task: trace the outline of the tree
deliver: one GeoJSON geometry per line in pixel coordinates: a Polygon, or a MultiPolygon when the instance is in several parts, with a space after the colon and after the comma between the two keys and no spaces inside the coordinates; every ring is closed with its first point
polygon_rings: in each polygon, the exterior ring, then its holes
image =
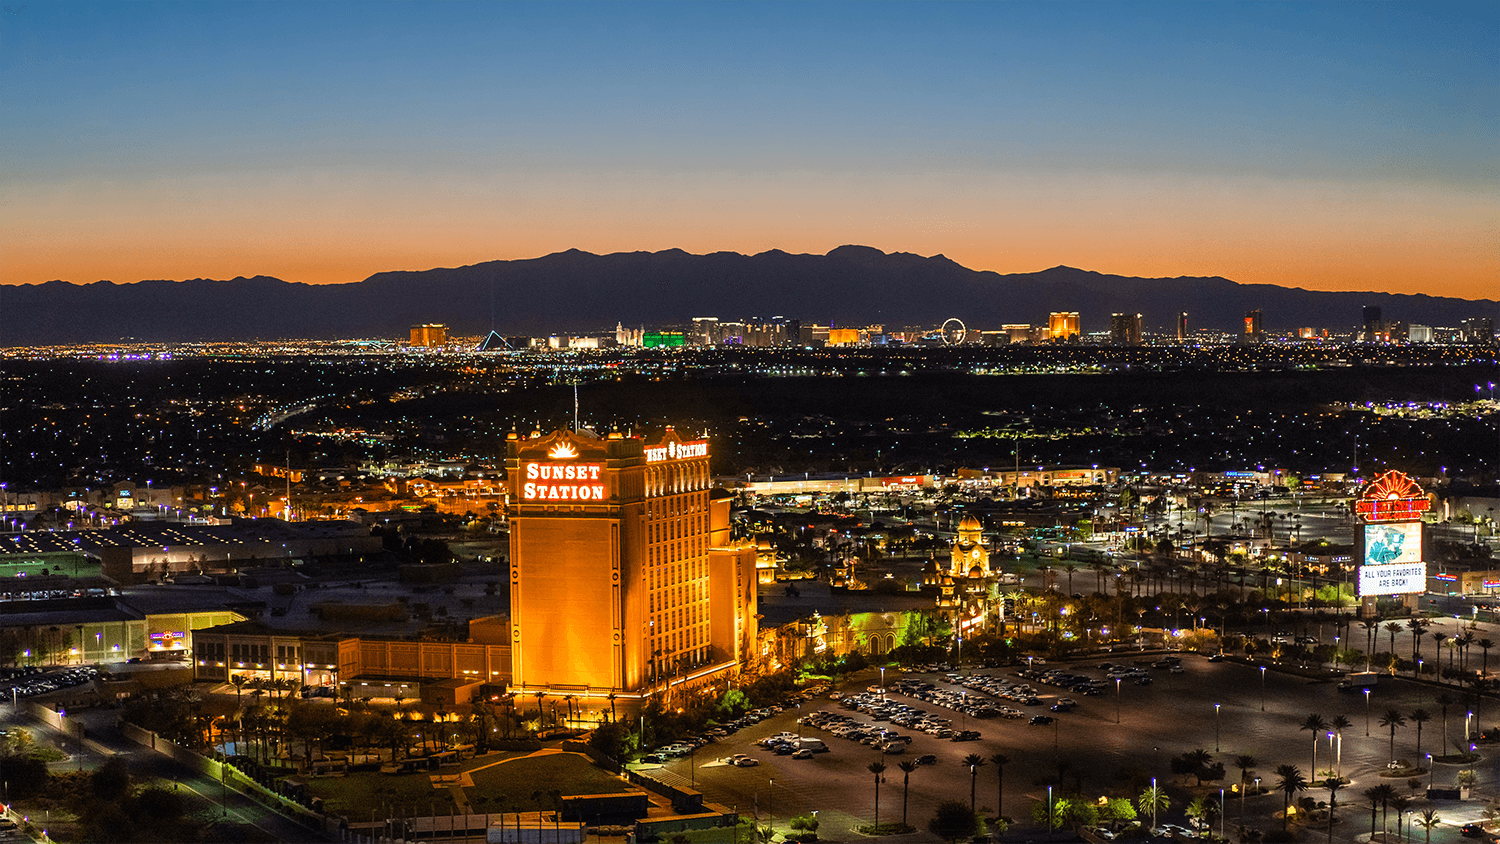
{"type": "Polygon", "coordinates": [[[909,790],[909,778],[911,773],[918,769],[918,764],[914,761],[908,759],[898,763],[898,767],[903,773],[903,793],[902,816],[902,826],[907,827],[907,801],[909,790]]]}
{"type": "Polygon", "coordinates": [[[1389,728],[1390,732],[1390,755],[1393,760],[1395,759],[1394,748],[1394,733],[1397,728],[1406,726],[1406,719],[1398,710],[1390,709],[1381,717],[1380,726],[1389,728]]]}
{"type": "Polygon", "coordinates": [[[960,801],[946,801],[938,806],[934,815],[928,823],[928,830],[940,838],[951,843],[972,838],[978,830],[976,814],[960,801]]]}
{"type": "Polygon", "coordinates": [[[1170,801],[1166,793],[1153,782],[1151,786],[1140,793],[1137,798],[1137,807],[1141,813],[1150,812],[1152,816],[1152,829],[1157,828],[1156,820],[1158,811],[1165,811],[1170,805],[1170,801]]]}
{"type": "Polygon", "coordinates": [[[886,769],[886,765],[882,762],[876,761],[867,766],[867,770],[874,775],[875,787],[875,820],[874,825],[878,830],[879,824],[878,814],[879,812],[879,787],[883,779],[883,775],[886,769]]]}
{"type": "Polygon", "coordinates": [[[1324,780],[1321,784],[1329,790],[1328,813],[1328,840],[1331,842],[1335,808],[1336,804],[1336,793],[1343,785],[1342,779],[1338,777],[1331,777],[1324,780]]]}
{"type": "Polygon", "coordinates": [[[1425,809],[1421,814],[1417,823],[1423,827],[1425,832],[1425,841],[1430,844],[1431,829],[1440,824],[1441,820],[1434,809],[1425,809]]]}
{"type": "Polygon", "coordinates": [[[1339,739],[1339,751],[1337,759],[1337,768],[1336,772],[1337,776],[1342,777],[1341,764],[1341,744],[1342,734],[1344,730],[1352,726],[1352,722],[1344,715],[1340,714],[1331,719],[1329,725],[1339,739]]]}
{"type": "Polygon", "coordinates": [[[968,767],[971,775],[971,792],[970,807],[971,813],[975,808],[975,793],[978,769],[982,767],[986,764],[985,759],[981,755],[971,753],[964,757],[962,764],[968,767]]]}
{"type": "Polygon", "coordinates": [[[1316,714],[1309,714],[1300,725],[1299,730],[1312,732],[1312,758],[1310,770],[1316,775],[1316,753],[1318,741],[1322,734],[1327,728],[1327,724],[1321,716],[1316,714]]]}
{"type": "Polygon", "coordinates": [[[1456,702],[1454,698],[1445,692],[1437,696],[1436,701],[1439,705],[1441,709],[1442,727],[1442,739],[1440,742],[1440,749],[1447,747],[1448,740],[1447,722],[1448,708],[1456,702]]]}
{"type": "Polygon", "coordinates": [[[1418,758],[1422,757],[1421,744],[1422,746],[1422,730],[1423,724],[1431,719],[1431,714],[1424,709],[1419,707],[1411,712],[1408,717],[1416,727],[1417,732],[1416,747],[1416,751],[1418,758]]]}
{"type": "Polygon", "coordinates": [[[1375,835],[1375,808],[1378,803],[1382,813],[1382,828],[1385,829],[1385,814],[1390,802],[1398,796],[1394,787],[1386,782],[1363,791],[1365,795],[1371,802],[1372,814],[1371,836],[1375,835]]]}
{"type": "Polygon", "coordinates": [[[1242,794],[1244,792],[1248,774],[1248,770],[1254,768],[1256,761],[1252,755],[1237,755],[1234,760],[1234,765],[1241,770],[1240,786],[1242,794]]]}
{"type": "Polygon", "coordinates": [[[996,816],[1000,818],[1004,818],[1003,805],[1003,776],[1004,766],[1011,761],[1006,754],[997,752],[989,757],[989,762],[996,767],[997,775],[997,793],[996,816]]]}
{"type": "Polygon", "coordinates": [[[1283,831],[1287,832],[1289,819],[1287,813],[1289,809],[1291,798],[1297,793],[1307,788],[1307,781],[1296,766],[1284,764],[1276,768],[1274,772],[1278,776],[1277,788],[1284,792],[1283,823],[1283,831]]]}
{"type": "Polygon", "coordinates": [[[1487,638],[1477,640],[1476,644],[1483,650],[1483,656],[1481,673],[1481,677],[1487,677],[1487,668],[1488,654],[1489,650],[1495,646],[1495,642],[1487,638]]]}

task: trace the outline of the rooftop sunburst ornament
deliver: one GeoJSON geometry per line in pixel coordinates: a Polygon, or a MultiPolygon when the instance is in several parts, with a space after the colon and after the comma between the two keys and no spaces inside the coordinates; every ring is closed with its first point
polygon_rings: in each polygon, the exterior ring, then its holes
{"type": "Polygon", "coordinates": [[[576,449],[571,443],[563,442],[559,442],[552,447],[548,453],[548,457],[554,459],[570,459],[575,458],[579,455],[576,449]]]}

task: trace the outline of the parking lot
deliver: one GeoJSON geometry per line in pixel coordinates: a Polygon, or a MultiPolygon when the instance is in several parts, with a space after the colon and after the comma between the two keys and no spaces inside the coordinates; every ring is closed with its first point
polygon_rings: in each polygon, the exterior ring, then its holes
{"type": "MultiPolygon", "coordinates": [[[[887,765],[880,791],[881,822],[901,820],[903,772],[895,766],[904,759],[933,758],[910,775],[908,823],[922,829],[940,801],[969,798],[970,770],[961,762],[968,754],[1009,756],[1004,773],[1005,815],[1026,823],[1062,767],[1062,792],[1078,789],[1083,796],[1132,795],[1154,776],[1172,791],[1174,806],[1161,819],[1180,822],[1185,791],[1172,785],[1171,758],[1201,747],[1226,766],[1225,788],[1238,781],[1235,755],[1255,756],[1254,775],[1271,785],[1276,765],[1294,764],[1310,779],[1313,735],[1299,728],[1307,715],[1344,716],[1353,724],[1340,739],[1317,736],[1319,772],[1339,764],[1353,783],[1340,792],[1340,805],[1354,806],[1390,760],[1389,731],[1379,725],[1384,711],[1426,708],[1434,718],[1423,730],[1423,754],[1443,746],[1438,693],[1461,697],[1457,691],[1384,678],[1369,696],[1339,693],[1331,675],[1310,677],[1185,654],[1178,674],[1157,657],[1106,657],[1047,667],[1075,675],[1064,688],[1047,684],[1021,667],[907,674],[886,671],[885,710],[870,711],[881,699],[878,673],[866,671],[839,686],[839,701],[825,694],[662,765],[668,779],[697,787],[706,798],[768,821],[818,811],[825,837],[849,838],[854,828],[875,820],[875,776],[866,767],[879,760],[887,765]],[[780,733],[820,738],[830,750],[798,759],[761,748],[756,742],[780,733]],[[911,741],[893,753],[880,749],[892,741],[881,730],[892,730],[911,741]],[[954,742],[943,730],[977,730],[979,739],[954,742]],[[721,761],[739,753],[757,760],[744,768],[721,761]],[[1061,699],[1075,700],[1076,706],[1052,710],[1061,699]],[[998,715],[1001,709],[1017,710],[1021,717],[998,715]],[[1031,723],[1037,715],[1052,718],[1052,723],[1031,723]]],[[[1436,841],[1457,835],[1457,824],[1479,818],[1483,798],[1494,794],[1493,754],[1481,744],[1480,785],[1470,802],[1437,804],[1445,824],[1432,832],[1436,841]]],[[[1448,706],[1448,748],[1500,721],[1500,708],[1490,699],[1466,726],[1471,700],[1448,706]]],[[[1268,827],[1282,800],[1279,792],[1246,799],[1244,813],[1249,825],[1268,827]]],[[[987,764],[977,771],[976,806],[994,810],[997,786],[995,767],[987,764]]],[[[1410,725],[1396,732],[1396,756],[1415,760],[1415,730],[1410,725]]],[[[1460,767],[1438,764],[1431,778],[1436,785],[1452,784],[1460,767]]],[[[1340,825],[1334,835],[1349,840],[1369,827],[1353,820],[1340,825]]],[[[1241,809],[1228,802],[1227,823],[1237,823],[1241,809]]],[[[1305,793],[1326,801],[1326,789],[1305,793]]]]}

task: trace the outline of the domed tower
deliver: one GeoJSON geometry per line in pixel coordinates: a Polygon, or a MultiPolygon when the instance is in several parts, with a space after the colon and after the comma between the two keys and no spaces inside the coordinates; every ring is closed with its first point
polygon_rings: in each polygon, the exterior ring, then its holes
{"type": "Polygon", "coordinates": [[[950,575],[960,578],[979,578],[991,576],[991,571],[988,550],[984,547],[981,524],[973,515],[966,515],[961,521],[958,527],[958,538],[951,550],[950,575]]]}

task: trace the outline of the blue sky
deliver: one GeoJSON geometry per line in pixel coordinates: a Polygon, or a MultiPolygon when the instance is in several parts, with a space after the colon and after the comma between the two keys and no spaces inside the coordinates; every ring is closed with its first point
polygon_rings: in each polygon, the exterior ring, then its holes
{"type": "Polygon", "coordinates": [[[0,261],[0,283],[266,273],[303,281],[354,281],[376,271],[527,257],[567,248],[826,251],[844,242],[948,256],[975,268],[1022,272],[1061,263],[1126,274],[1221,274],[1244,281],[1494,295],[1495,257],[1500,20],[1495,3],[177,3],[30,3],[6,5],[0,24],[0,93],[7,202],[0,231],[21,248],[0,261]],[[1403,241],[1399,254],[1371,256],[1369,238],[1403,241]],[[257,246],[231,234],[249,228],[270,242],[257,246]],[[417,220],[404,232],[403,208],[417,220]]]}

